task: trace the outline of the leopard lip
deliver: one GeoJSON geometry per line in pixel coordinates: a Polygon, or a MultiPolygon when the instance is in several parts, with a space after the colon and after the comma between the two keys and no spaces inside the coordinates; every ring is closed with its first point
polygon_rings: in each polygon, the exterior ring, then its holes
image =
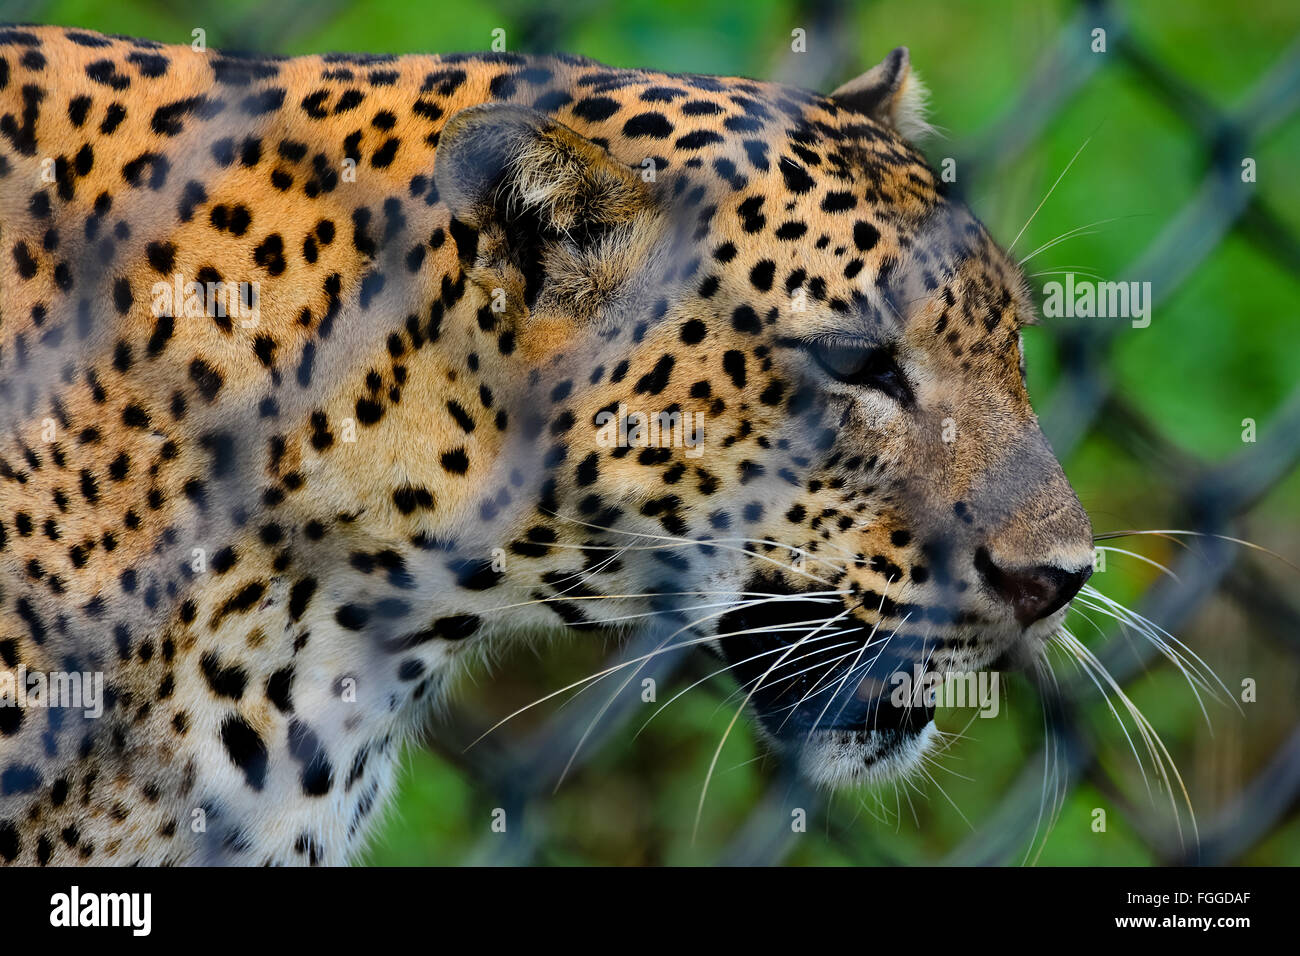
{"type": "Polygon", "coordinates": [[[887,738],[901,739],[920,735],[935,718],[935,707],[928,705],[905,707],[894,706],[888,699],[878,698],[855,708],[847,708],[836,716],[834,707],[819,720],[784,720],[782,713],[759,715],[768,731],[779,740],[797,745],[818,734],[847,731],[877,734],[887,738]]]}
{"type": "Polygon", "coordinates": [[[770,708],[759,707],[759,717],[770,732],[781,741],[798,742],[816,733],[838,731],[869,732],[898,740],[919,735],[934,719],[937,709],[924,695],[900,696],[877,676],[869,674],[855,683],[840,680],[845,686],[837,688],[834,678],[824,680],[828,690],[794,706],[794,702],[770,708]]]}
{"type": "Polygon", "coordinates": [[[818,727],[830,730],[863,730],[883,732],[898,732],[908,735],[920,734],[935,717],[936,707],[925,699],[917,701],[908,700],[898,701],[888,687],[880,694],[880,683],[875,677],[867,676],[854,688],[852,697],[834,715],[834,719],[822,722],[818,727]]]}

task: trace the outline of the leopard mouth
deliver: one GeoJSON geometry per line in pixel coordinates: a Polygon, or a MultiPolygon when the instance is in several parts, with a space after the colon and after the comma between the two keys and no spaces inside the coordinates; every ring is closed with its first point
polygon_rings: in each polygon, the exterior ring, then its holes
{"type": "Polygon", "coordinates": [[[923,734],[934,719],[935,709],[923,695],[909,693],[898,675],[910,675],[926,651],[913,639],[879,629],[880,634],[852,618],[835,619],[823,601],[807,600],[770,579],[751,581],[750,593],[789,593],[788,598],[739,607],[721,618],[719,646],[728,668],[767,736],[782,747],[803,746],[824,735],[856,734],[873,743],[872,749],[891,749],[923,734]]]}
{"type": "MultiPolygon", "coordinates": [[[[757,597],[739,604],[720,619],[716,645],[739,688],[737,694],[752,710],[761,733],[771,747],[796,761],[802,775],[815,784],[837,788],[892,779],[909,772],[941,738],[934,722],[936,713],[935,678],[946,678],[926,667],[945,644],[962,643],[964,673],[1026,671],[1067,612],[1065,606],[1013,636],[1007,629],[943,635],[930,627],[906,628],[906,619],[888,615],[876,626],[863,622],[834,597],[799,591],[775,576],[755,575],[745,584],[745,593],[757,597]]],[[[966,611],[926,608],[931,620],[943,613],[967,626],[976,620],[966,611]]]]}

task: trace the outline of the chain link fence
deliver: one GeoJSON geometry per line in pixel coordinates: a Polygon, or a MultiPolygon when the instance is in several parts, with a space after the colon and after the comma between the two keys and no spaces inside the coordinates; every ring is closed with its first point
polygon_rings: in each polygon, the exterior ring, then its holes
{"type": "MultiPolygon", "coordinates": [[[[1193,196],[1117,279],[1150,281],[1155,305],[1168,301],[1228,234],[1237,233],[1288,272],[1300,272],[1300,243],[1242,176],[1242,161],[1273,128],[1300,110],[1300,42],[1290,46],[1238,107],[1224,113],[1157,60],[1128,29],[1115,4],[1083,2],[1041,56],[1029,83],[986,130],[956,149],[964,183],[975,183],[1034,147],[1052,120],[1104,70],[1130,69],[1194,137],[1204,158],[1204,176],[1193,196]],[[1105,30],[1109,55],[1097,56],[1090,47],[1096,29],[1105,30]]],[[[1044,430],[1063,461],[1089,434],[1104,433],[1128,456],[1157,472],[1175,500],[1184,528],[1204,537],[1134,605],[1140,613],[1175,635],[1215,600],[1229,601],[1294,654],[1300,653],[1300,603],[1268,586],[1263,556],[1230,542],[1238,524],[1300,461],[1300,387],[1275,411],[1270,430],[1229,461],[1211,462],[1191,457],[1124,395],[1116,393],[1107,370],[1117,324],[1061,323],[1047,328],[1063,374],[1040,409],[1044,430]]],[[[1235,797],[1199,825],[1199,842],[1180,835],[1171,814],[1151,814],[1124,801],[1080,723],[1080,712],[1098,697],[1098,687],[1083,675],[1056,688],[1039,687],[1051,730],[989,817],[976,821],[970,837],[938,859],[907,861],[956,864],[1011,864],[1023,862],[1039,831],[1047,750],[1071,786],[1085,780],[1107,796],[1160,863],[1229,865],[1300,810],[1300,726],[1235,797]]],[[[441,722],[431,727],[433,749],[472,776],[513,821],[508,836],[486,835],[471,861],[509,865],[531,863],[545,834],[545,808],[559,777],[599,752],[602,742],[630,734],[643,706],[635,686],[568,707],[539,728],[517,735],[506,725],[466,751],[485,726],[441,722]]],[[[726,865],[775,865],[787,859],[796,836],[789,824],[794,808],[824,809],[824,796],[807,789],[788,762],[775,769],[766,792],[736,827],[730,844],[715,862],[726,865]]],[[[833,39],[818,57],[789,57],[774,63],[772,75],[786,82],[823,90],[860,71],[847,42],[851,4],[821,0],[804,4],[790,21],[810,25],[809,34],[833,39]]],[[[1153,644],[1137,648],[1116,628],[1095,653],[1121,686],[1157,662],[1153,644]]],[[[611,655],[609,666],[652,651],[657,641],[648,636],[611,655]]],[[[682,663],[660,657],[647,675],[661,680],[682,663]]],[[[563,15],[544,34],[547,42],[564,48],[563,15]]],[[[819,822],[832,834],[845,825],[823,817],[819,822]]]]}

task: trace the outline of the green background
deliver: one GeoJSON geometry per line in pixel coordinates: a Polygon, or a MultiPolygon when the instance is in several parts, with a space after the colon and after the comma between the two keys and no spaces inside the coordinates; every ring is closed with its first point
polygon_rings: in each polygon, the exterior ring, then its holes
{"type": "MultiPolygon", "coordinates": [[[[1116,54],[1117,35],[1092,76],[1015,155],[977,167],[969,183],[961,159],[1004,120],[1071,23],[1084,50],[1091,16],[1070,3],[941,3],[931,0],[802,6],[782,0],[646,0],[620,4],[569,1],[551,8],[481,0],[295,4],[247,0],[190,6],[122,0],[0,4],[4,19],[60,23],[183,43],[202,26],[211,45],[278,52],[445,52],[487,49],[495,28],[505,28],[508,49],[560,48],[620,66],[776,78],[818,76],[829,62],[841,83],[903,43],[932,92],[932,119],[943,135],[924,144],[933,163],[957,156],[960,187],[996,237],[1008,244],[1086,139],[1089,143],[1016,247],[1024,252],[1095,220],[1114,219],[1035,257],[1026,271],[1079,270],[1117,279],[1195,193],[1207,170],[1206,139],[1151,88],[1152,76],[1116,54]],[[809,30],[805,64],[788,53],[792,28],[809,30]],[[839,13],[830,30],[816,16],[826,8],[839,13]]],[[[1121,329],[1106,363],[1114,392],[1162,438],[1144,454],[1142,442],[1098,427],[1068,453],[1064,464],[1098,531],[1188,526],[1175,496],[1185,470],[1246,453],[1241,422],[1254,418],[1262,435],[1300,379],[1296,248],[1292,233],[1300,234],[1300,114],[1291,114],[1248,148],[1259,172],[1253,191],[1278,231],[1273,241],[1231,232],[1156,311],[1149,329],[1121,329]]],[[[554,864],[710,863],[734,840],[773,780],[774,767],[742,725],[724,747],[694,843],[690,837],[701,783],[733,709],[722,703],[733,689],[719,677],[680,698],[633,740],[639,717],[616,731],[551,794],[548,786],[527,811],[536,846],[521,859],[554,864]]],[[[1004,793],[1044,736],[1034,689],[1021,678],[1009,678],[1001,717],[976,721],[940,759],[933,782],[832,796],[782,854],[794,864],[907,863],[939,860],[986,829],[1004,793]]],[[[1296,635],[1247,617],[1240,604],[1216,597],[1179,634],[1235,690],[1246,676],[1259,681],[1259,702],[1235,708],[1211,701],[1208,728],[1187,685],[1169,665],[1154,667],[1127,688],[1171,749],[1202,820],[1230,805],[1297,726],[1296,635]]],[[[1300,8],[1293,0],[1264,0],[1244,6],[1212,0],[1149,0],[1114,7],[1141,53],[1217,111],[1233,111],[1283,56],[1296,50],[1300,8]]],[[[404,762],[398,796],[364,859],[378,865],[492,861],[497,836],[489,828],[498,795],[464,768],[462,750],[436,723],[404,762]]],[[[1038,860],[1045,864],[1143,864],[1168,859],[1173,820],[1166,797],[1149,798],[1123,732],[1096,701],[1084,711],[1084,733],[1100,748],[1099,768],[1074,788],[1038,860]],[[1093,808],[1107,809],[1107,832],[1092,832],[1093,808]]],[[[580,638],[509,656],[465,680],[454,709],[484,726],[598,666],[609,649],[580,638]]],[[[1291,472],[1232,530],[1300,564],[1300,483],[1291,472]]],[[[1237,858],[1241,863],[1300,863],[1300,827],[1292,798],[1290,808],[1237,858]]],[[[1059,361],[1050,320],[1026,333],[1031,390],[1040,404],[1056,385],[1059,361]]],[[[1093,583],[1120,601],[1136,599],[1158,571],[1114,553],[1093,583]]],[[[1252,562],[1249,574],[1285,602],[1298,591],[1300,573],[1279,562],[1252,562]]],[[[548,705],[490,737],[504,755],[556,713],[548,705]]],[[[1169,540],[1151,537],[1112,542],[1164,563],[1179,553],[1169,540]]],[[[661,702],[707,672],[700,667],[660,689],[661,702]]],[[[939,726],[960,731],[972,715],[944,712],[939,726]]],[[[1103,641],[1087,622],[1075,618],[1076,630],[1091,646],[1103,641]]],[[[790,829],[786,809],[770,817],[772,832],[790,829]]]]}

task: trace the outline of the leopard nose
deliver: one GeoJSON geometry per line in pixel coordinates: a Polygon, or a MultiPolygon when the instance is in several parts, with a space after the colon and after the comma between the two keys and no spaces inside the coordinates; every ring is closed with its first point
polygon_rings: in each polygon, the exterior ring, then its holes
{"type": "Polygon", "coordinates": [[[1011,606],[1016,618],[1024,628],[1058,611],[1075,596],[1092,574],[1093,569],[1090,564],[1079,570],[1070,570],[1050,565],[1042,565],[1025,568],[1013,568],[1001,567],[994,563],[986,548],[979,548],[975,556],[975,566],[986,585],[1011,606]]]}

